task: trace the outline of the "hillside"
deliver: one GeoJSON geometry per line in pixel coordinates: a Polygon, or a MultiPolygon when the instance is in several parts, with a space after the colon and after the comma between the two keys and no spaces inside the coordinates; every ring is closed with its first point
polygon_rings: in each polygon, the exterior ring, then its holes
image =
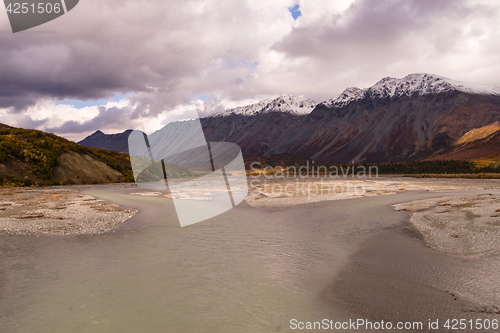
{"type": "Polygon", "coordinates": [[[40,131],[14,128],[3,124],[0,128],[0,184],[7,185],[30,185],[35,184],[42,185],[95,183],[104,182],[133,181],[133,177],[128,156],[123,154],[112,151],[82,146],[52,134],[40,131]]]}
{"type": "Polygon", "coordinates": [[[500,130],[500,124],[498,121],[493,123],[479,128],[475,128],[469,131],[453,144],[453,146],[459,145],[465,143],[472,142],[486,137],[494,133],[499,130],[500,130]]]}
{"type": "Polygon", "coordinates": [[[438,152],[427,160],[457,159],[465,160],[470,160],[483,167],[493,164],[495,166],[500,163],[500,129],[490,134],[491,126],[487,128],[479,128],[469,132],[449,147],[438,152]],[[477,137],[477,140],[470,139],[477,137]]]}

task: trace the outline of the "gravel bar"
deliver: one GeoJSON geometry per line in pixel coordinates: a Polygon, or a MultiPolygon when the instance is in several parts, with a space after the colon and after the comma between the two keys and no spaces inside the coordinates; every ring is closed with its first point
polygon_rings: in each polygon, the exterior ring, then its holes
{"type": "Polygon", "coordinates": [[[139,211],[132,209],[125,209],[106,201],[97,199],[89,195],[81,194],[75,186],[65,188],[5,188],[0,191],[0,234],[9,235],[38,235],[99,234],[104,233],[112,230],[135,215],[139,211]]]}

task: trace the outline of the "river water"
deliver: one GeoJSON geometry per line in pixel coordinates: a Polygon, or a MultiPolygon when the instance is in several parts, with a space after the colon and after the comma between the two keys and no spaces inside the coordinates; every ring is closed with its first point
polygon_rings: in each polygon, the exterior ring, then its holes
{"type": "Polygon", "coordinates": [[[390,204],[429,197],[437,194],[415,192],[368,198],[308,204],[294,207],[263,209],[252,208],[243,202],[234,209],[207,221],[180,228],[171,199],[166,198],[131,196],[138,189],[123,185],[92,187],[86,193],[140,210],[136,216],[113,232],[92,236],[30,237],[13,236],[0,238],[0,332],[54,333],[59,332],[281,332],[290,331],[290,319],[312,321],[327,318],[338,321],[357,317],[322,298],[323,291],[365,241],[390,227],[403,223],[408,217],[407,213],[394,211],[390,204]]]}

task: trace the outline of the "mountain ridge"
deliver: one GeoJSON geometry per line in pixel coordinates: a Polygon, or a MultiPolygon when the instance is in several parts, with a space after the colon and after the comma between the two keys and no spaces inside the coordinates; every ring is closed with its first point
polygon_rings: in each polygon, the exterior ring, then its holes
{"type": "Polygon", "coordinates": [[[495,86],[473,84],[452,80],[438,75],[423,73],[412,73],[400,79],[389,77],[385,77],[370,87],[363,89],[356,87],[352,87],[346,88],[337,98],[321,103],[326,106],[331,107],[343,107],[350,103],[367,97],[376,98],[391,98],[406,96],[408,97],[414,94],[424,95],[429,94],[438,94],[455,90],[471,94],[492,95],[500,95],[500,88],[495,86]]]}
{"type": "Polygon", "coordinates": [[[284,94],[274,99],[267,99],[254,104],[252,104],[245,106],[224,110],[208,116],[209,117],[230,116],[228,115],[235,114],[249,116],[253,116],[270,112],[286,112],[295,115],[305,115],[311,112],[317,104],[314,100],[303,98],[298,96],[288,95],[284,94]]]}
{"type": "Polygon", "coordinates": [[[295,107],[301,103],[301,97],[285,95],[270,101],[266,100],[249,106],[232,109],[200,119],[207,141],[212,142],[226,141],[239,144],[245,156],[262,156],[287,153],[310,157],[320,163],[373,162],[393,162],[424,159],[449,146],[469,131],[500,121],[500,87],[469,84],[430,74],[411,74],[399,79],[385,77],[369,88],[348,88],[336,98],[317,104],[311,111],[307,110],[300,115],[289,111],[291,105],[295,107]]]}

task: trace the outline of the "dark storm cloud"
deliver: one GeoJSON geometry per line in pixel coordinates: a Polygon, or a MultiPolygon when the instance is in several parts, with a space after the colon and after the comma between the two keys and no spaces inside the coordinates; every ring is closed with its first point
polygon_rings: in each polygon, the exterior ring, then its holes
{"type": "Polygon", "coordinates": [[[66,122],[62,125],[57,127],[49,127],[45,128],[46,131],[56,133],[83,133],[96,130],[97,129],[102,128],[103,124],[113,124],[117,128],[123,127],[128,129],[128,123],[126,115],[130,114],[132,110],[127,107],[121,108],[113,107],[109,108],[103,107],[98,107],[99,112],[98,115],[90,120],[82,122],[72,120],[66,122]]]}
{"type": "MultiPolygon", "coordinates": [[[[271,48],[284,56],[285,61],[300,63],[309,73],[297,67],[293,69],[297,75],[307,76],[310,80],[325,83],[311,97],[320,100],[333,98],[348,86],[368,87],[385,76],[402,77],[410,73],[420,72],[433,73],[459,80],[485,84],[499,84],[492,72],[500,72],[500,54],[489,49],[492,44],[497,45],[499,16],[497,3],[485,1],[478,2],[461,0],[453,1],[409,0],[359,0],[353,2],[344,12],[325,11],[313,20],[307,20],[296,26],[271,48]]],[[[304,19],[308,15],[304,9],[304,19]]]]}
{"type": "MultiPolygon", "coordinates": [[[[14,112],[19,112],[43,98],[58,100],[70,99],[83,100],[93,100],[112,96],[114,92],[136,93],[140,108],[157,112],[186,100],[188,96],[198,94],[196,84],[203,72],[212,67],[215,60],[225,55],[235,61],[243,61],[253,54],[250,38],[242,42],[235,32],[233,36],[223,31],[236,26],[240,29],[251,23],[246,12],[246,4],[232,1],[176,1],[88,0],[80,3],[72,12],[42,26],[16,34],[0,33],[0,107],[12,107],[14,112]]],[[[9,27],[1,24],[4,31],[9,27]]]]}
{"type": "Polygon", "coordinates": [[[427,72],[474,83],[500,84],[500,21],[498,13],[499,4],[491,0],[466,1],[394,0],[358,0],[349,5],[349,1],[255,0],[236,1],[232,0],[105,0],[84,0],[68,14],[44,25],[12,35],[6,15],[0,17],[0,115],[13,126],[37,126],[59,134],[86,133],[100,129],[113,131],[133,128],[143,120],[191,103],[203,94],[206,103],[196,106],[202,116],[216,110],[282,94],[295,94],[321,101],[335,97],[348,86],[366,87],[387,76],[400,77],[416,72],[427,72]],[[71,109],[49,102],[67,100],[93,101],[112,98],[117,92],[127,95],[121,109],[71,109]],[[288,9],[297,3],[302,14],[295,21],[288,9]]]}
{"type": "Polygon", "coordinates": [[[469,7],[462,1],[401,0],[384,0],[378,1],[360,0],[353,3],[348,10],[340,14],[331,14],[311,24],[294,28],[284,39],[275,45],[275,49],[284,52],[288,55],[294,57],[308,56],[316,58],[343,59],[347,57],[364,57],[382,55],[389,57],[404,54],[405,50],[398,48],[408,41],[427,33],[429,47],[438,47],[443,41],[440,37],[447,37],[450,41],[448,48],[453,49],[453,44],[460,41],[462,30],[457,24],[474,13],[487,14],[486,8],[480,7],[469,7]],[[391,51],[396,51],[396,54],[390,54],[391,51]]]}
{"type": "Polygon", "coordinates": [[[47,118],[39,120],[33,120],[30,116],[26,115],[20,115],[19,118],[19,123],[22,124],[21,128],[36,129],[48,123],[49,119],[47,118]]]}

